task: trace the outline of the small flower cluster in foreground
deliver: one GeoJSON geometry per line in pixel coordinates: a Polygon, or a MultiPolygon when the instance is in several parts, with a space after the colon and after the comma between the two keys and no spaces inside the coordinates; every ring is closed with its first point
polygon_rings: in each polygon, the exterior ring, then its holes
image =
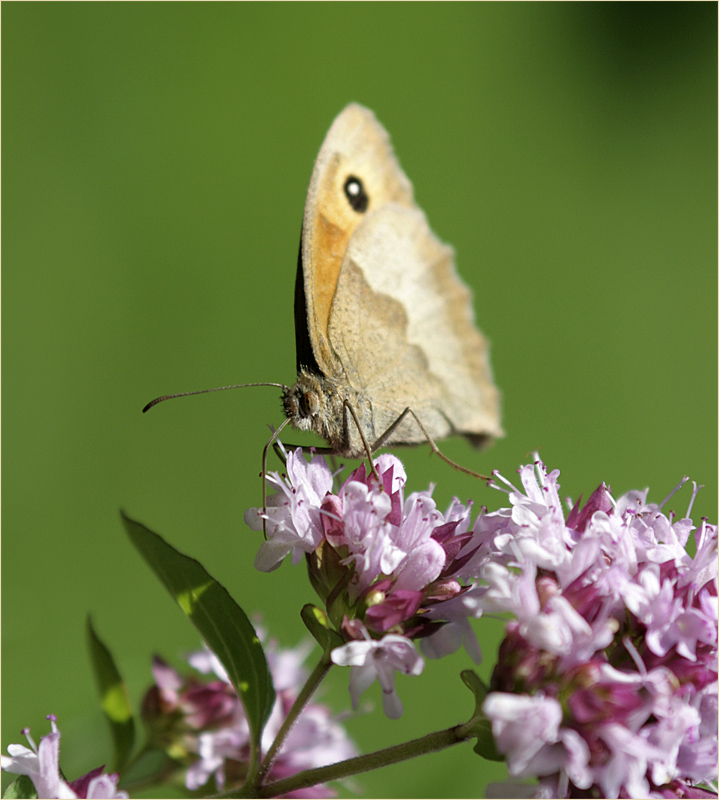
{"type": "Polygon", "coordinates": [[[469,509],[455,501],[443,515],[427,491],[404,496],[406,476],[399,459],[387,454],[376,460],[378,479],[360,467],[334,492],[332,475],[324,459],[314,456],[309,464],[298,451],[287,453],[287,474],[267,477],[277,490],[265,509],[249,509],[244,519],[251,528],[268,532],[255,560],[258,570],[271,571],[290,553],[296,563],[305,554],[312,584],[326,605],[329,618],[347,642],[332,653],[334,663],[352,666],[350,689],[354,707],[362,691],[379,678],[386,714],[397,718],[403,709],[394,689],[394,672],[418,675],[424,665],[413,641],[419,639],[426,655],[437,657],[453,651],[463,642],[477,662],[480,652],[468,619],[486,614],[511,613],[483,711],[490,721],[496,745],[514,778],[539,778],[541,796],[667,797],[717,795],[695,787],[717,783],[717,528],[703,520],[697,528],[689,518],[697,487],[682,520],[647,502],[647,492],[630,492],[615,501],[603,483],[582,508],[578,501],[565,518],[559,498],[558,471],[549,473],[540,461],[520,469],[523,492],[498,475],[493,487],[508,492],[510,507],[469,520],[469,509]],[[693,532],[696,546],[694,557],[686,549],[693,532]]]}
{"type": "Polygon", "coordinates": [[[103,774],[103,766],[96,768],[71,783],[66,782],[61,775],[59,764],[59,747],[61,735],[54,715],[48,715],[51,725],[51,733],[41,738],[39,746],[36,745],[27,728],[22,731],[31,748],[18,744],[8,745],[9,756],[2,756],[2,769],[13,774],[27,776],[32,781],[38,798],[106,798],[110,800],[117,798],[129,798],[126,792],[117,790],[118,774],[103,774]]]}
{"type": "MultiPolygon", "coordinates": [[[[162,750],[176,763],[176,773],[183,775],[187,790],[198,790],[213,778],[217,791],[235,788],[244,781],[250,757],[250,731],[242,704],[219,661],[211,651],[204,649],[189,655],[188,662],[198,673],[215,675],[207,680],[193,673],[183,676],[159,658],[155,658],[152,671],[156,682],[147,692],[143,701],[142,715],[148,734],[147,751],[162,750]]],[[[16,743],[8,746],[9,757],[2,756],[2,769],[15,774],[29,776],[39,798],[129,798],[126,792],[117,790],[118,774],[103,774],[101,766],[70,784],[63,780],[59,765],[59,733],[54,716],[50,716],[52,732],[41,739],[39,747],[35,746],[28,729],[24,732],[32,749],[16,743]]],[[[269,783],[355,756],[357,751],[344,729],[325,706],[309,702],[290,732],[268,774],[269,783]]],[[[261,747],[264,754],[270,747],[307,676],[302,664],[308,648],[280,649],[271,641],[264,647],[276,689],[276,702],[263,733],[261,747]]],[[[292,798],[328,798],[336,793],[325,783],[283,795],[292,798]]]]}
{"type": "MultiPolygon", "coordinates": [[[[203,674],[215,674],[209,682],[181,675],[157,657],[152,668],[156,683],[147,693],[143,705],[143,718],[148,729],[150,741],[161,747],[176,760],[190,763],[185,775],[185,786],[191,790],[200,789],[213,777],[219,792],[243,783],[250,756],[250,733],[243,707],[222,665],[213,653],[206,649],[190,654],[188,661],[193,668],[203,674]]],[[[357,755],[356,749],[327,707],[312,703],[307,705],[286,740],[268,775],[268,782],[280,780],[305,770],[327,765],[357,755]]],[[[263,733],[261,746],[263,753],[269,748],[307,676],[302,664],[307,649],[279,649],[270,641],[265,648],[277,695],[275,706],[263,733]]],[[[335,793],[326,785],[317,785],[284,796],[298,798],[311,797],[315,798],[334,797],[335,793]]]]}

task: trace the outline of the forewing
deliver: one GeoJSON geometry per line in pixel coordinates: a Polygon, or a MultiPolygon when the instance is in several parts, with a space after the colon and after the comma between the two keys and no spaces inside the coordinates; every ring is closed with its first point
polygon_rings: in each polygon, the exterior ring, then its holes
{"type": "MultiPolygon", "coordinates": [[[[335,119],[322,145],[314,167],[305,208],[301,250],[301,264],[307,331],[317,364],[327,376],[333,376],[337,369],[335,356],[328,342],[328,330],[330,311],[336,292],[338,277],[350,240],[367,215],[391,202],[405,206],[413,206],[412,187],[395,156],[387,133],[370,110],[356,104],[349,104],[335,119]],[[345,190],[346,181],[353,176],[361,181],[368,199],[367,207],[359,212],[349,203],[345,190]]],[[[295,304],[303,314],[302,302],[295,304]]]]}

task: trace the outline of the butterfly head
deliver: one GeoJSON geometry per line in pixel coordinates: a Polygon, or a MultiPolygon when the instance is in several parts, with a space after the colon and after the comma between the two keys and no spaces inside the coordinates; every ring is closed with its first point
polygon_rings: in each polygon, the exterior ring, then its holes
{"type": "Polygon", "coordinates": [[[285,389],[282,396],[283,410],[293,426],[300,430],[313,431],[324,439],[336,450],[341,451],[345,437],[344,424],[344,403],[346,399],[341,383],[305,369],[301,369],[294,385],[285,389]]]}

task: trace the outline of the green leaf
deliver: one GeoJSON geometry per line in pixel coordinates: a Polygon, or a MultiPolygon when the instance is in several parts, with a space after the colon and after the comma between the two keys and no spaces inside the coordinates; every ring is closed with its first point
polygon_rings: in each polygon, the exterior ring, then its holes
{"type": "Polygon", "coordinates": [[[354,616],[352,609],[348,604],[346,589],[352,577],[354,571],[354,567],[347,567],[338,553],[324,538],[312,554],[307,554],[308,576],[313,587],[326,606],[332,623],[335,627],[339,628],[345,615],[354,616]]]}
{"type": "Polygon", "coordinates": [[[130,539],[197,629],[208,646],[219,658],[242,701],[249,724],[254,756],[258,752],[261,734],[274,705],[275,691],[263,649],[256,632],[243,611],[234,601],[224,587],[211,577],[199,562],[177,551],[157,534],[122,514],[122,520],[130,539]]]}
{"type": "Polygon", "coordinates": [[[7,787],[2,797],[15,799],[20,798],[25,798],[34,800],[37,796],[37,792],[31,779],[25,775],[21,775],[7,787]]]}
{"type": "Polygon", "coordinates": [[[460,674],[461,679],[474,695],[475,701],[475,710],[473,716],[477,717],[482,715],[481,707],[488,693],[488,688],[473,670],[463,670],[460,674]]]}
{"type": "Polygon", "coordinates": [[[326,613],[321,609],[311,604],[306,604],[301,611],[301,618],[310,632],[320,645],[325,653],[330,653],[332,649],[343,645],[344,641],[341,636],[331,629],[329,619],[326,613]]]}
{"type": "Polygon", "coordinates": [[[497,750],[491,730],[491,723],[484,715],[482,711],[482,705],[489,691],[487,687],[473,670],[463,670],[460,674],[461,679],[474,695],[475,701],[475,711],[470,721],[464,726],[477,740],[473,751],[486,760],[503,761],[504,757],[497,750]]]}
{"type": "Polygon", "coordinates": [[[119,772],[123,770],[133,746],[135,731],[134,719],[126,687],[113,658],[109,650],[96,634],[89,616],[88,615],[86,628],[89,651],[103,711],[109,723],[115,752],[114,770],[119,772]]]}

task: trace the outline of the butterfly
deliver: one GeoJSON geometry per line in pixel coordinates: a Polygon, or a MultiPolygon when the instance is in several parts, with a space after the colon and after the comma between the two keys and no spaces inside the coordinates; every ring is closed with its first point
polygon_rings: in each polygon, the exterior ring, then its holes
{"type": "Polygon", "coordinates": [[[500,424],[499,393],[492,378],[487,341],[475,326],[470,292],[456,273],[453,249],[442,243],[430,229],[425,214],[414,201],[412,186],[393,152],[388,134],[368,108],[351,103],[335,118],[317,156],[306,201],[295,290],[295,322],[298,379],[283,394],[283,408],[288,419],[297,429],[314,431],[328,442],[331,451],[345,457],[358,457],[381,446],[416,444],[460,433],[476,446],[503,434],[500,424]]]}
{"type": "Polygon", "coordinates": [[[434,235],[421,208],[414,201],[412,185],[400,166],[391,145],[389,135],[370,110],[353,102],[342,110],[329,129],[314,165],[305,207],[295,288],[295,317],[297,380],[292,386],[269,384],[283,388],[282,403],[287,420],[278,428],[268,446],[289,421],[298,430],[313,431],[327,442],[326,452],[349,458],[370,455],[381,446],[412,445],[427,441],[438,452],[435,441],[458,433],[478,447],[504,434],[500,424],[500,397],[492,376],[486,339],[475,326],[471,294],[456,272],[453,250],[434,235]]]}

